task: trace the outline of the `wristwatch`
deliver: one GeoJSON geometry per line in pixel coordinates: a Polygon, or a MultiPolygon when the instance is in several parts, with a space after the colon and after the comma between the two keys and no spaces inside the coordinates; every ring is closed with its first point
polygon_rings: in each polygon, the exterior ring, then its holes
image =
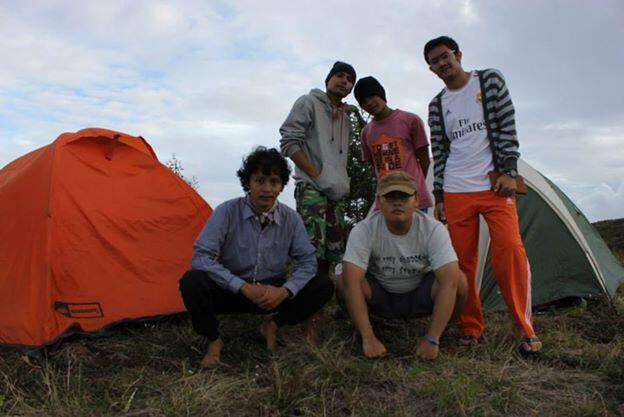
{"type": "Polygon", "coordinates": [[[518,174],[517,170],[512,168],[512,169],[507,170],[505,173],[512,178],[516,178],[518,174]]]}

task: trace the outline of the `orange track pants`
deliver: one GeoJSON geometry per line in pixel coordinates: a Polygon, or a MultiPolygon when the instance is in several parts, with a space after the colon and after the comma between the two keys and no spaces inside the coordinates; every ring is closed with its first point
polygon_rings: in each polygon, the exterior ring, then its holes
{"type": "Polygon", "coordinates": [[[478,257],[479,223],[479,214],[483,215],[488,225],[490,235],[492,260],[492,269],[503,298],[518,328],[525,337],[534,337],[535,333],[532,325],[531,304],[531,284],[530,267],[520,235],[515,197],[501,197],[492,191],[461,193],[444,193],[445,214],[447,218],[448,228],[461,268],[468,280],[468,298],[458,324],[462,335],[480,337],[484,329],[484,321],[476,281],[476,273],[478,257]]]}

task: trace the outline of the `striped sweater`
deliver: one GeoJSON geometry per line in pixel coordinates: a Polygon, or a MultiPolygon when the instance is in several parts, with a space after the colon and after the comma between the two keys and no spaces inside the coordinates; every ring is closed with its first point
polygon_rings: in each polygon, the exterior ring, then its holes
{"type": "MultiPolygon", "coordinates": [[[[520,155],[518,151],[519,144],[517,138],[514,107],[504,79],[501,73],[495,69],[476,70],[479,79],[484,116],[488,138],[492,152],[493,162],[496,171],[505,172],[511,169],[517,170],[517,160],[520,155]]],[[[446,133],[444,122],[442,106],[442,97],[445,89],[433,98],[429,105],[429,114],[428,118],[434,162],[434,188],[433,193],[437,203],[443,202],[443,193],[444,173],[450,150],[450,141],[446,133]]]]}

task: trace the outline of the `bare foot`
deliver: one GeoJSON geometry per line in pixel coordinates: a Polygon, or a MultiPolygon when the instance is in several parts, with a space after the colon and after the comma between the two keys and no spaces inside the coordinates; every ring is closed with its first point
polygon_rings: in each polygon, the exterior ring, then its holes
{"type": "Polygon", "coordinates": [[[365,357],[372,359],[373,358],[377,358],[383,356],[387,353],[386,349],[382,342],[373,335],[362,339],[362,347],[365,357]]]}
{"type": "Polygon", "coordinates": [[[271,317],[263,322],[260,327],[260,333],[265,337],[266,341],[266,346],[269,351],[275,352],[277,347],[277,332],[278,328],[276,324],[271,317]]]}
{"type": "Polygon", "coordinates": [[[203,367],[207,367],[215,365],[220,363],[220,353],[224,345],[223,340],[219,337],[214,341],[210,342],[208,346],[207,352],[202,360],[200,364],[203,367]]]}
{"type": "Polygon", "coordinates": [[[313,346],[313,347],[317,347],[319,343],[318,333],[317,329],[320,315],[321,314],[317,313],[305,321],[303,331],[306,342],[313,346]]]}

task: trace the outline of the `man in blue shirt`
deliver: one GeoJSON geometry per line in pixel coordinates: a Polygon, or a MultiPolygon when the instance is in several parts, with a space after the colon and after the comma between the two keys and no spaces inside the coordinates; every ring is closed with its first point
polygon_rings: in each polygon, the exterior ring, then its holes
{"type": "Polygon", "coordinates": [[[288,181],[290,170],[286,161],[277,150],[259,147],[247,157],[237,173],[246,196],[227,201],[217,207],[195,242],[191,268],[180,280],[180,290],[185,305],[190,314],[194,331],[209,338],[209,345],[201,365],[206,366],[218,363],[221,351],[224,345],[219,333],[219,323],[215,314],[251,313],[256,314],[275,313],[262,323],[260,329],[269,350],[275,350],[278,327],[300,323],[320,309],[333,296],[333,284],[327,276],[317,276],[317,265],[314,248],[309,240],[302,220],[294,210],[278,202],[277,198],[288,181]],[[293,261],[291,273],[287,276],[287,263],[290,257],[293,261]]]}

